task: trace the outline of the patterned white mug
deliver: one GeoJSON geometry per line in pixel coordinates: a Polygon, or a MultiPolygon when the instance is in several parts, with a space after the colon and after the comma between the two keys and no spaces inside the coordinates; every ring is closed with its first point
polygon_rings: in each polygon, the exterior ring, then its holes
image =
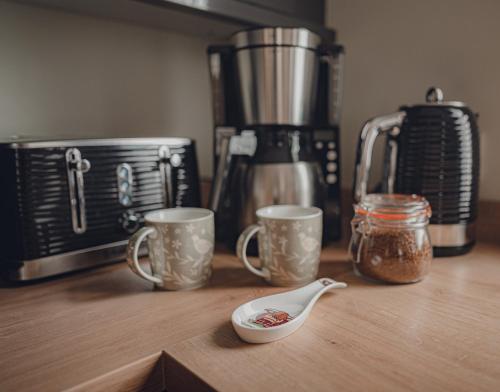
{"type": "Polygon", "coordinates": [[[256,211],[258,223],[251,225],[243,231],[238,240],[237,247],[237,256],[252,273],[262,277],[272,285],[283,286],[290,286],[303,285],[315,280],[318,271],[322,237],[322,210],[315,207],[306,207],[291,205],[276,205],[262,208],[256,211]],[[254,267],[247,258],[246,251],[249,241],[257,232],[258,236],[259,257],[261,262],[261,268],[254,267]]]}
{"type": "Polygon", "coordinates": [[[212,211],[200,208],[172,208],[150,212],[145,215],[145,226],[139,230],[130,238],[127,248],[127,262],[132,271],[141,277],[154,283],[157,288],[171,290],[182,290],[198,288],[206,284],[211,276],[211,261],[213,256],[214,242],[214,215],[212,211]],[[152,274],[148,273],[141,268],[138,259],[140,243],[147,238],[152,274]]]}

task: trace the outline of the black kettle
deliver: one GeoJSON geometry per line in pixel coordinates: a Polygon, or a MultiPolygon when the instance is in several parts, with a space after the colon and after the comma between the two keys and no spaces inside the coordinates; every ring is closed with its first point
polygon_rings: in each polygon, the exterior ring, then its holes
{"type": "Polygon", "coordinates": [[[354,198],[358,202],[367,192],[367,186],[374,142],[381,133],[387,136],[386,140],[383,179],[379,191],[386,193],[417,194],[424,196],[429,202],[432,209],[429,230],[435,256],[449,256],[467,253],[475,243],[475,225],[477,214],[479,183],[479,133],[476,120],[477,115],[461,102],[443,101],[443,92],[439,88],[431,87],[426,94],[426,103],[401,107],[399,112],[374,118],[365,123],[359,137],[355,169],[354,198]]]}

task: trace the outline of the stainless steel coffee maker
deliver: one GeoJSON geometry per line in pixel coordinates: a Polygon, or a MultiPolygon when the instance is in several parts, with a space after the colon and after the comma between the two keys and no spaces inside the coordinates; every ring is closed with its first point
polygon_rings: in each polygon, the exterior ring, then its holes
{"type": "Polygon", "coordinates": [[[255,221],[255,211],[261,207],[274,204],[292,204],[321,207],[325,212],[325,238],[334,240],[340,237],[339,125],[343,50],[341,46],[323,42],[320,36],[304,28],[266,27],[237,32],[231,38],[231,45],[209,47],[208,54],[213,98],[214,128],[214,154],[215,170],[210,201],[210,206],[216,213],[219,240],[223,238],[233,244],[239,230],[255,221]]]}

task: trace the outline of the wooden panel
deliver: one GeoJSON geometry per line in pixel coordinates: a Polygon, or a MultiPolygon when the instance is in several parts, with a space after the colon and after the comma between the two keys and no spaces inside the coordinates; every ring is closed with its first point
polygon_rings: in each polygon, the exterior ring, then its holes
{"type": "Polygon", "coordinates": [[[477,232],[478,240],[493,243],[500,244],[500,201],[490,201],[484,200],[479,203],[479,211],[477,228],[477,232]]]}
{"type": "Polygon", "coordinates": [[[345,244],[334,244],[323,250],[320,275],[347,281],[350,287],[321,297],[303,328],[284,340],[265,345],[248,345],[239,340],[230,323],[230,315],[237,306],[254,298],[283,291],[283,288],[271,287],[245,269],[233,255],[219,251],[214,258],[214,271],[210,284],[202,289],[184,292],[152,291],[152,285],[134,275],[124,263],[28,285],[0,287],[0,391],[104,390],[158,390],[166,385],[172,391],[189,388],[193,390],[261,390],[272,386],[273,390],[414,390],[495,391],[500,384],[500,287],[500,246],[480,243],[470,254],[458,257],[435,259],[429,277],[420,283],[396,286],[369,283],[355,276],[347,256],[345,244]],[[157,363],[161,350],[166,352],[164,367],[157,363]]]}
{"type": "Polygon", "coordinates": [[[131,392],[135,391],[150,392],[161,392],[165,390],[164,375],[164,357],[163,353],[158,353],[125,366],[102,376],[88,381],[66,391],[71,392],[131,392]]]}
{"type": "Polygon", "coordinates": [[[169,354],[218,391],[256,391],[270,389],[277,391],[299,390],[312,391],[362,391],[366,390],[387,391],[498,391],[500,383],[500,288],[498,281],[500,270],[498,247],[479,246],[470,256],[438,259],[434,263],[431,274],[422,283],[393,286],[368,283],[354,276],[348,263],[332,262],[337,255],[326,252],[321,273],[349,283],[349,288],[326,295],[320,299],[303,327],[286,339],[273,343],[261,345],[246,344],[237,337],[228,319],[221,319],[216,329],[176,344],[168,350],[169,354]]]}
{"type": "Polygon", "coordinates": [[[172,392],[179,391],[202,392],[207,392],[214,391],[214,389],[190,370],[184,366],[167,353],[164,353],[163,361],[164,363],[164,375],[165,377],[164,382],[167,391],[172,392]]]}
{"type": "Polygon", "coordinates": [[[202,204],[203,207],[206,208],[208,207],[209,198],[211,186],[211,180],[207,179],[202,179],[201,181],[200,188],[202,204]]]}
{"type": "Polygon", "coordinates": [[[60,390],[74,387],[119,369],[129,364],[158,353],[170,345],[199,334],[217,325],[219,319],[227,317],[228,310],[247,298],[262,291],[266,284],[260,281],[256,286],[252,278],[232,256],[218,254],[213,261],[217,269],[208,287],[188,292],[157,292],[152,290],[152,285],[133,274],[124,263],[118,264],[33,284],[14,287],[6,284],[0,288],[0,336],[2,340],[0,347],[0,391],[19,390],[60,390]],[[234,285],[245,287],[245,291],[239,291],[234,285]],[[229,294],[233,290],[237,293],[229,294]]]}

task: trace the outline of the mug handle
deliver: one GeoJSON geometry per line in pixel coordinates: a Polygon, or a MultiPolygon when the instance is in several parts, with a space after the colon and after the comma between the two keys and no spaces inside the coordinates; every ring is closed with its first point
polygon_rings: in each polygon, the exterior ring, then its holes
{"type": "Polygon", "coordinates": [[[252,224],[243,231],[239,237],[237,243],[237,256],[244,264],[246,268],[256,275],[266,279],[270,278],[268,269],[259,269],[254,267],[249,261],[246,254],[248,244],[250,240],[261,228],[261,226],[257,224],[252,224]]]}
{"type": "Polygon", "coordinates": [[[157,284],[162,284],[162,280],[155,276],[149,274],[142,269],[139,263],[138,256],[139,248],[142,241],[149,235],[156,232],[155,228],[149,227],[143,227],[137,231],[130,239],[127,246],[127,263],[131,270],[139,276],[147,280],[157,284]]]}

